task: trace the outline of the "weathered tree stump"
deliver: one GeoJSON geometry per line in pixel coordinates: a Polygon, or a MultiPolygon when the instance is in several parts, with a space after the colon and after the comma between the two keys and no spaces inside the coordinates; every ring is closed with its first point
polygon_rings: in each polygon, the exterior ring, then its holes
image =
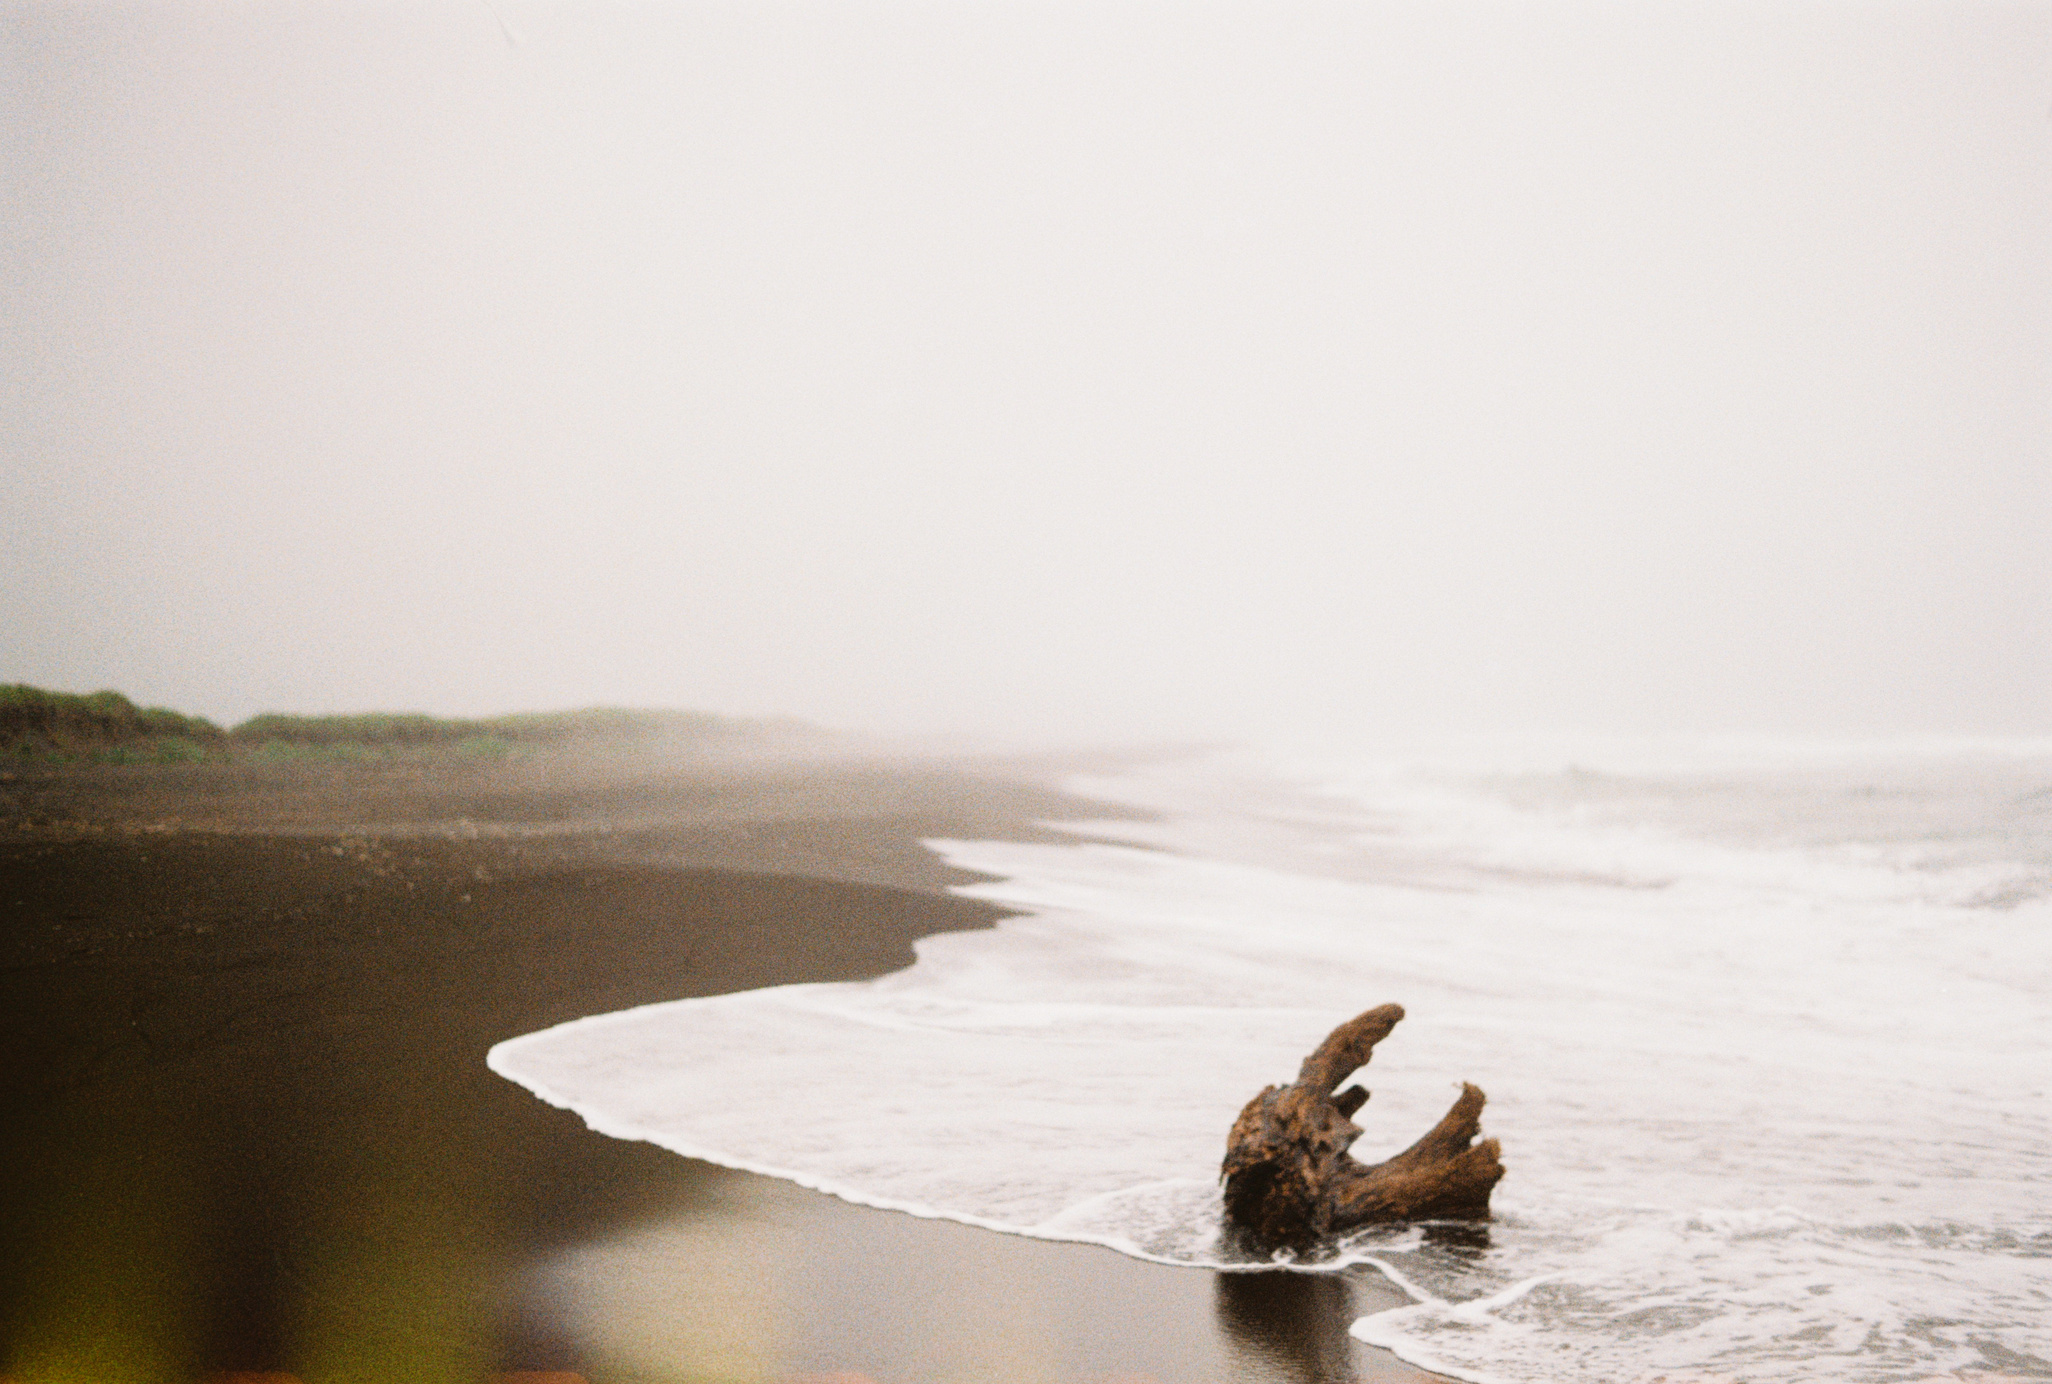
{"type": "Polygon", "coordinates": [[[1295,1084],[1268,1087],[1247,1104],[1233,1124],[1222,1170],[1227,1227],[1241,1240],[1256,1250],[1300,1249],[1362,1225],[1433,1219],[1487,1219],[1490,1193],[1504,1172],[1496,1139],[1475,1142],[1485,1094],[1470,1083],[1443,1119],[1417,1143],[1384,1163],[1364,1166],[1347,1152],[1362,1131],[1351,1119],[1370,1094],[1357,1084],[1335,1094],[1336,1086],[1369,1061],[1374,1048],[1405,1015],[1401,1006],[1386,1003],[1336,1028],[1303,1063],[1295,1084]]]}

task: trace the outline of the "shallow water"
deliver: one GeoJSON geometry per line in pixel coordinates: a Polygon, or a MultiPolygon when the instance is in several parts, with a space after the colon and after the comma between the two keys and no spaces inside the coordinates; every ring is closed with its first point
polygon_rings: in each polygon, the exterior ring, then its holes
{"type": "Polygon", "coordinates": [[[1232,1115],[1262,1084],[1282,1080],[1333,1023],[1389,999],[1410,1011],[1368,1071],[1360,1157],[1387,1157],[1431,1125],[1466,1078],[1491,1093],[1484,1131],[1502,1139],[1508,1168],[1487,1233],[1380,1231],[1333,1246],[1330,1263],[1373,1261],[1416,1300],[1356,1322],[1355,1334],[1427,1366],[1473,1380],[1646,1380],[1660,1375],[1890,1382],[1963,1370],[2052,1379],[2052,744],[1841,745],[1522,743],[1452,745],[1371,755],[1220,755],[1076,786],[1163,813],[1157,824],[1099,823],[1076,845],[932,842],[950,863],[999,877],[963,891],[1030,911],[993,931],[928,938],[913,969],[866,984],[793,986],[599,1016],[499,1046],[493,1067],[608,1131],[877,1204],[1184,1263],[1221,1263],[1216,1170],[1232,1115]]]}

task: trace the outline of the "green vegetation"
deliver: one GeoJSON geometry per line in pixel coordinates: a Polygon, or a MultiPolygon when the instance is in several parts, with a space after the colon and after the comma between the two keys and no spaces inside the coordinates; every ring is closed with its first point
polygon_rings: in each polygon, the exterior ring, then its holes
{"type": "Polygon", "coordinates": [[[754,721],[702,713],[599,708],[466,719],[383,712],[337,715],[260,714],[225,731],[208,721],[160,708],[139,708],[118,692],[70,694],[16,684],[0,686],[0,753],[29,758],[115,763],[174,763],[216,759],[258,763],[376,763],[457,757],[472,760],[500,759],[537,750],[628,747],[659,742],[703,744],[754,735],[805,733],[810,729],[790,721],[754,721]]]}
{"type": "Polygon", "coordinates": [[[437,745],[453,747],[487,741],[505,748],[603,741],[648,741],[680,737],[700,739],[744,732],[757,723],[699,713],[593,708],[578,711],[514,714],[482,719],[440,718],[418,713],[371,713],[317,716],[264,713],[239,724],[229,733],[236,741],[285,743],[308,746],[351,744],[376,747],[437,745]]]}
{"type": "Polygon", "coordinates": [[[163,708],[141,708],[114,690],[80,694],[52,692],[20,684],[0,684],[0,752],[30,757],[99,760],[109,762],[184,762],[203,759],[219,751],[225,733],[212,722],[163,708]]]}
{"type": "Polygon", "coordinates": [[[231,745],[263,763],[319,761],[361,763],[452,755],[471,760],[501,759],[533,751],[647,745],[658,741],[704,743],[766,730],[765,724],[699,713],[594,708],[563,712],[513,714],[479,719],[440,718],[418,713],[373,713],[315,716],[268,713],[251,718],[228,732],[231,745]]]}

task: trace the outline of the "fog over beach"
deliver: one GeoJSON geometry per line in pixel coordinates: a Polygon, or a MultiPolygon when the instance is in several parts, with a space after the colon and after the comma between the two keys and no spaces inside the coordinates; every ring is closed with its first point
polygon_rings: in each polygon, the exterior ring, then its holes
{"type": "Polygon", "coordinates": [[[2052,99],[2046,15],[2038,5],[534,5],[9,5],[6,11],[6,456],[0,590],[11,677],[52,687],[109,687],[202,714],[415,707],[453,714],[600,703],[788,713],[842,726],[1103,737],[1450,729],[2037,732],[2047,723],[2046,562],[2052,99]]]}
{"type": "Polygon", "coordinates": [[[0,1373],[6,1380],[437,1379],[555,1371],[597,1384],[732,1380],[1605,1381],[2052,1379],[2052,1125],[2052,125],[2052,10],[2029,4],[1200,3],[28,3],[0,3],[0,814],[0,1232],[0,1373]],[[1508,1167],[1492,1223],[1369,1232],[1273,1265],[1221,1241],[1216,1166],[1234,1110],[1344,1017],[1390,1000],[1411,1012],[1367,1075],[1364,1158],[1401,1149],[1473,1080],[1508,1167]]]}

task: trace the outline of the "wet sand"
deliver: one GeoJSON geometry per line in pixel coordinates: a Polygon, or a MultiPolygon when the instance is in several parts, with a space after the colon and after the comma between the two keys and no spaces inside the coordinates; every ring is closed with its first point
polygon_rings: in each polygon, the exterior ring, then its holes
{"type": "Polygon", "coordinates": [[[305,1379],[477,1380],[495,1371],[572,1371],[594,1382],[851,1376],[894,1380],[1321,1380],[1430,1378],[1344,1336],[1350,1319],[1397,1296],[1372,1275],[1215,1275],[884,1212],[595,1134],[484,1068],[494,1042],[590,1012],[780,983],[870,977],[910,964],[915,937],[996,923],[1003,911],[944,891],[967,880],[917,844],[931,836],[1046,839],[1041,822],[1113,815],[1042,786],[1053,765],[733,760],[715,765],[571,762],[371,769],[171,766],[15,768],[0,787],[0,1149],[0,1368],[16,1379],[172,1380],[225,1371],[290,1371],[305,1379]]]}

